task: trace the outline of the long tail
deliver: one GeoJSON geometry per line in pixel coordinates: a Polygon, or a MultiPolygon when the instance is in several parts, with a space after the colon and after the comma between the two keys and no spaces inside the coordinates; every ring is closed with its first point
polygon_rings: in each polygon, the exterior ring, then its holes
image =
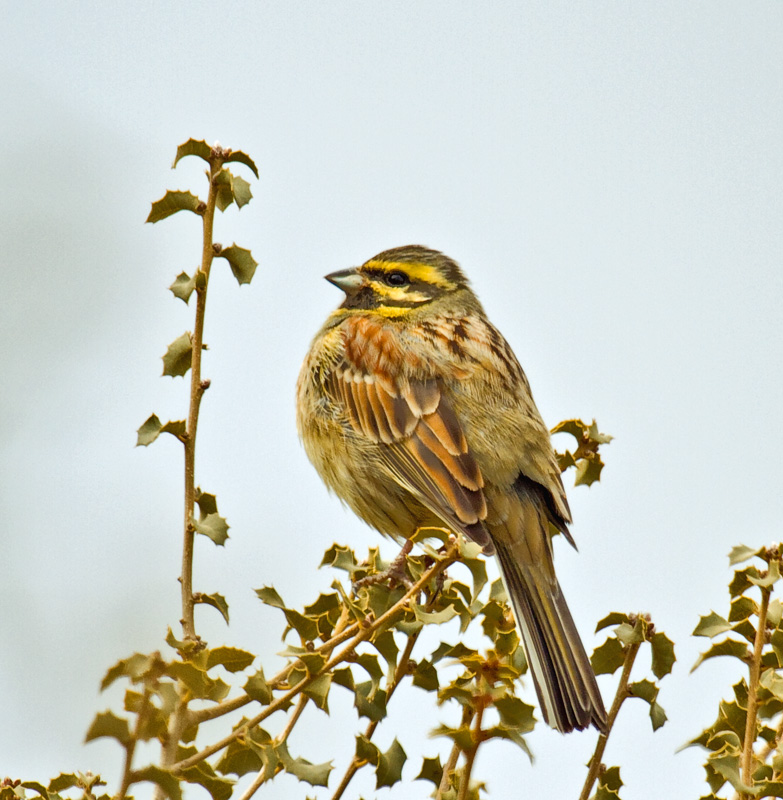
{"type": "Polygon", "coordinates": [[[606,731],[606,713],[593,671],[553,570],[547,570],[545,565],[526,563],[515,557],[510,544],[495,540],[496,552],[524,645],[543,716],[548,725],[564,733],[577,729],[582,730],[593,724],[601,733],[606,731]]]}

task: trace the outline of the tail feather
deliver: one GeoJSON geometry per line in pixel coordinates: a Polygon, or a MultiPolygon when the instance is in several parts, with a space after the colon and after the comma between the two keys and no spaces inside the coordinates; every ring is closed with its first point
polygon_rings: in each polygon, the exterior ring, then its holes
{"type": "Polygon", "coordinates": [[[591,723],[602,733],[606,728],[606,713],[592,668],[556,578],[533,574],[539,567],[523,563],[515,557],[509,544],[495,540],[496,550],[501,570],[525,648],[534,684],[544,718],[549,725],[562,732],[586,729],[591,723]]]}

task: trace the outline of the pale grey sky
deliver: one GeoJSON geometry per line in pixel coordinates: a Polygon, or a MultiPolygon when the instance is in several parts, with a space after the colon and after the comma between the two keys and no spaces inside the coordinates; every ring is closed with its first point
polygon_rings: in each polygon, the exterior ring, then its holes
{"type": "MultiPolygon", "coordinates": [[[[113,743],[81,744],[93,714],[122,700],[96,691],[106,667],[135,650],[154,650],[178,617],[180,452],[173,440],[134,450],[135,430],[151,412],[177,420],[185,410],[185,383],[158,376],[165,346],[192,325],[191,311],[165,291],[176,274],[198,263],[198,223],[191,217],[144,227],[149,204],[168,188],[202,189],[198,162],[168,171],[177,144],[192,136],[248,151],[262,171],[251,205],[218,220],[217,240],[251,247],[260,265],[252,286],[239,289],[226,270],[216,272],[209,303],[205,373],[213,381],[203,406],[197,474],[233,527],[225,551],[199,541],[195,586],[227,595],[233,616],[228,632],[209,609],[199,617],[206,638],[256,650],[273,664],[279,620],[256,601],[251,589],[272,582],[289,603],[310,602],[332,579],[314,567],[334,539],[363,551],[379,539],[327,495],[296,440],[292,387],[311,337],[340,296],[321,277],[392,246],[418,242],[443,250],[464,266],[485,306],[519,355],[547,423],[580,415],[614,435],[601,485],[569,490],[580,553],[556,543],[558,572],[588,649],[604,640],[591,629],[609,610],[645,610],[675,642],[679,661],[659,695],[671,722],[652,735],[644,703],[626,708],[605,757],[622,768],[626,799],[697,796],[706,792],[699,751],[673,752],[708,724],[739,674],[733,664],[716,661],[688,676],[703,642],[689,636],[700,614],[727,608],[727,552],[734,543],[763,544],[780,538],[783,369],[780,309],[783,299],[783,7],[778,3],[463,2],[49,3],[5,3],[0,34],[0,131],[4,145],[0,229],[3,242],[1,488],[4,517],[4,600],[0,617],[0,774],[42,781],[73,768],[104,773],[114,790],[121,756],[113,743]]],[[[475,768],[494,798],[575,796],[595,740],[592,734],[561,736],[540,726],[529,738],[535,766],[509,745],[488,746],[475,768]]],[[[396,733],[411,756],[405,778],[444,745],[425,736],[444,717],[415,690],[376,736],[384,750],[396,733]]],[[[359,727],[345,697],[333,696],[332,717],[314,716],[312,738],[294,737],[292,751],[344,767],[359,727]]],[[[304,797],[308,788],[283,775],[259,797],[304,797]]],[[[378,797],[426,797],[429,784],[417,783],[378,797]]],[[[369,774],[355,790],[374,796],[369,774]]],[[[600,679],[608,698],[615,679],[600,679]]]]}

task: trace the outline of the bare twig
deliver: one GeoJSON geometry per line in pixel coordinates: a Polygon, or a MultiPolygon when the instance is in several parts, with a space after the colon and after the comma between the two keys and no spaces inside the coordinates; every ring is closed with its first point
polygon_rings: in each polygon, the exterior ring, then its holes
{"type": "Polygon", "coordinates": [[[599,735],[595,750],[589,764],[589,769],[579,800],[588,800],[594,784],[602,768],[602,761],[608,739],[623,702],[630,696],[628,685],[631,672],[641,642],[630,643],[626,652],[621,675],[614,701],[608,713],[606,733],[599,735]]]}
{"type": "MultiPolygon", "coordinates": [[[[442,796],[450,787],[450,777],[456,767],[461,751],[458,744],[455,741],[446,764],[444,765],[441,779],[436,796],[436,800],[441,800],[442,796]]],[[[471,724],[474,712],[470,706],[464,706],[460,727],[464,727],[471,724]]]]}
{"type": "MultiPolygon", "coordinates": [[[[755,636],[753,657],[749,669],[748,703],[745,732],[741,764],[741,775],[743,783],[747,786],[753,786],[753,748],[756,738],[756,730],[758,703],[758,692],[763,646],[765,641],[767,617],[771,588],[767,587],[761,587],[761,603],[758,613],[758,622],[755,636]]],[[[739,797],[748,798],[750,794],[742,793],[739,797]]]]}

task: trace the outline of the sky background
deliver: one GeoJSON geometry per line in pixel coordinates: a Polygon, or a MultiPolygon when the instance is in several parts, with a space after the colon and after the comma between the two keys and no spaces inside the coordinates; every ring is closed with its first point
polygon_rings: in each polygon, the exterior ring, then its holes
{"type": "MultiPolygon", "coordinates": [[[[418,242],[442,250],[462,264],[487,310],[524,365],[546,422],[581,416],[613,435],[601,484],[569,490],[579,554],[556,542],[557,571],[588,650],[603,641],[594,624],[610,610],[647,611],[676,644],[678,660],[659,697],[671,721],[653,735],[643,702],[625,706],[604,760],[621,766],[625,798],[696,797],[707,792],[699,751],[674,752],[711,722],[740,673],[735,662],[717,659],[688,675],[705,641],[689,636],[700,614],[728,609],[726,554],[735,543],[758,545],[780,540],[783,367],[780,309],[783,298],[783,5],[770,2],[393,2],[29,2],[4,5],[0,39],[0,133],[4,149],[0,211],[3,292],[0,301],[0,505],[3,511],[3,600],[0,606],[0,776],[46,781],[61,771],[100,771],[115,792],[121,752],[113,742],[81,743],[95,712],[121,707],[121,694],[97,692],[105,670],[121,657],[162,647],[167,625],[177,628],[181,498],[181,448],[171,437],[135,450],[136,429],[154,410],[163,420],[185,416],[186,383],[159,376],[166,345],[192,326],[192,311],[165,290],[177,274],[198,264],[200,225],[191,214],[144,226],[150,203],[169,189],[203,190],[201,161],[188,159],[169,171],[177,144],[193,137],[248,151],[261,169],[251,205],[218,218],[215,239],[251,248],[260,265],[252,285],[239,288],[218,260],[209,296],[204,374],[213,381],[202,407],[197,476],[232,526],[225,550],[197,542],[195,587],[224,594],[232,607],[229,629],[211,609],[199,610],[198,627],[205,639],[259,651],[268,673],[275,671],[279,618],[256,600],[252,589],[272,582],[290,605],[311,602],[334,576],[315,567],[335,539],[364,552],[379,539],[327,494],[298,444],[294,421],[294,382],[311,338],[341,295],[321,277],[394,246],[418,242]]],[[[578,795],[595,734],[560,735],[540,725],[529,737],[535,765],[509,744],[482,749],[474,774],[487,782],[490,798],[578,795]]],[[[423,756],[447,752],[447,743],[425,737],[446,715],[412,689],[375,737],[383,750],[397,734],[409,754],[404,787],[377,791],[378,798],[427,797],[431,784],[413,782],[423,756]]],[[[315,710],[292,737],[291,750],[315,762],[335,758],[334,791],[361,725],[338,687],[329,719],[315,710]]],[[[282,775],[258,798],[329,797],[282,775]]],[[[370,773],[356,779],[353,796],[375,797],[370,773]]],[[[616,679],[599,679],[608,702],[616,679]]]]}

